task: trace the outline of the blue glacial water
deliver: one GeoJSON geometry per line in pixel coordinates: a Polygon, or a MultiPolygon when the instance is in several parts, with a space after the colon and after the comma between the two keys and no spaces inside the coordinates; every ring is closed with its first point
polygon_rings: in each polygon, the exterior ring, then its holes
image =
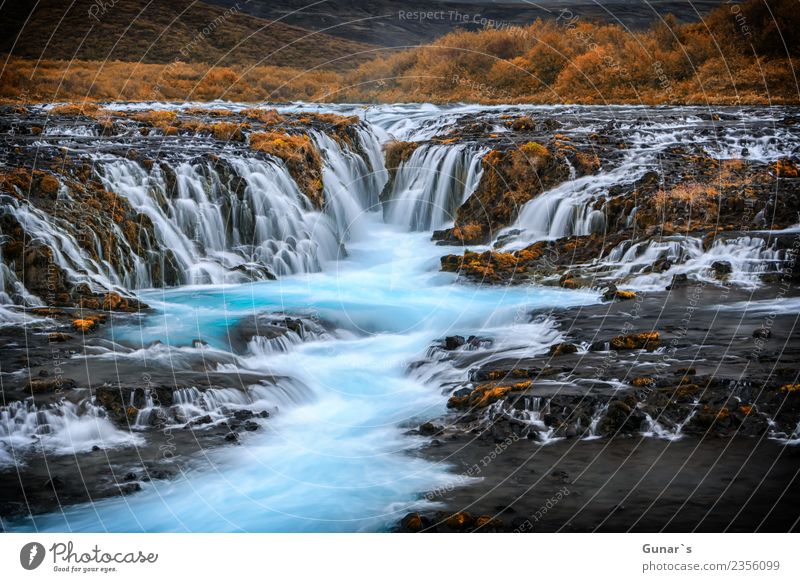
{"type": "Polygon", "coordinates": [[[74,506],[15,524],[15,529],[49,531],[270,531],[379,531],[387,529],[409,511],[431,505],[423,493],[452,482],[457,469],[433,463],[413,453],[423,441],[407,434],[408,429],[445,413],[446,397],[435,383],[408,372],[408,364],[423,357],[432,341],[454,334],[490,336],[516,354],[539,353],[560,336],[548,319],[530,317],[530,311],[595,302],[596,294],[539,287],[501,287],[455,284],[453,275],[438,272],[439,258],[448,248],[434,246],[428,233],[411,233],[386,225],[376,216],[366,216],[364,233],[347,244],[347,256],[325,266],[323,272],[285,277],[277,281],[240,285],[192,287],[144,292],[142,298],[156,310],[140,322],[113,326],[114,341],[146,347],[129,355],[107,354],[101,357],[174,358],[173,364],[179,368],[181,354],[189,353],[194,338],[204,339],[209,354],[226,353],[230,348],[228,334],[243,317],[265,312],[301,313],[332,324],[337,329],[328,337],[295,345],[286,353],[250,353],[233,357],[222,368],[234,375],[241,371],[291,377],[309,389],[296,404],[283,406],[263,424],[263,430],[245,435],[240,446],[215,447],[194,459],[182,459],[180,476],[169,481],[151,481],[137,494],[74,506]]]}

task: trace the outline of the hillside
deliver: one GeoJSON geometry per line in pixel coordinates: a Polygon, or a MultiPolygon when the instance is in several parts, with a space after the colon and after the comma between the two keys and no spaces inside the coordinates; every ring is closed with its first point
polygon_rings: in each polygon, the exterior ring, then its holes
{"type": "Polygon", "coordinates": [[[69,4],[58,0],[40,0],[32,7],[30,2],[4,2],[0,8],[0,52],[23,58],[96,61],[112,60],[163,64],[175,61],[200,62],[230,66],[255,64],[338,70],[350,69],[369,56],[369,45],[258,18],[243,12],[244,3],[221,7],[190,0],[172,0],[168,2],[141,0],[106,2],[107,10],[99,7],[103,4],[90,0],[77,0],[69,4]],[[360,54],[353,60],[346,58],[353,54],[360,54]]]}
{"type": "MultiPolygon", "coordinates": [[[[528,25],[537,19],[552,20],[557,18],[565,3],[558,0],[540,0],[533,2],[508,0],[497,2],[490,0],[452,0],[436,1],[412,0],[401,2],[393,0],[375,0],[368,2],[354,2],[347,0],[324,0],[320,2],[310,2],[306,0],[252,0],[239,4],[242,11],[267,19],[275,19],[311,30],[322,30],[331,35],[388,47],[411,46],[430,42],[457,29],[478,30],[491,21],[503,26],[528,25]],[[406,15],[433,12],[435,17],[425,19],[410,17],[406,15]]],[[[698,21],[700,17],[719,5],[723,0],[651,0],[645,3],[638,0],[609,0],[602,3],[581,0],[567,3],[570,10],[588,21],[618,23],[635,30],[645,29],[660,15],[671,13],[684,22],[698,21]]],[[[211,3],[228,8],[237,4],[237,0],[207,0],[211,3]]]]}
{"type": "Polygon", "coordinates": [[[800,54],[800,40],[796,23],[797,0],[752,0],[734,6],[722,5],[697,23],[681,23],[670,15],[643,31],[630,31],[619,25],[591,23],[575,13],[558,20],[538,21],[526,27],[488,28],[477,32],[453,32],[430,44],[416,49],[400,51],[362,65],[356,73],[348,77],[346,85],[357,89],[348,93],[350,100],[374,100],[378,102],[409,101],[508,103],[721,103],[797,103],[800,95],[792,60],[800,54]]]}
{"type": "Polygon", "coordinates": [[[101,16],[101,23],[90,23],[85,41],[76,28],[62,24],[56,28],[57,12],[44,16],[39,9],[19,35],[4,17],[2,23],[7,51],[18,35],[19,43],[0,75],[0,99],[33,101],[66,100],[191,100],[401,102],[552,103],[797,104],[800,93],[792,62],[800,55],[800,41],[794,15],[798,0],[751,0],[741,4],[720,6],[698,22],[685,22],[668,15],[645,30],[633,31],[621,25],[590,22],[574,11],[559,19],[539,20],[525,26],[485,27],[478,31],[454,31],[428,44],[412,48],[381,48],[318,34],[185,0],[172,3],[186,12],[147,7],[140,17],[133,14],[136,6],[144,6],[143,0],[135,0],[101,16]],[[56,32],[69,28],[72,34],[57,34],[47,43],[47,21],[56,32]],[[218,18],[206,36],[203,18],[218,18]]]}

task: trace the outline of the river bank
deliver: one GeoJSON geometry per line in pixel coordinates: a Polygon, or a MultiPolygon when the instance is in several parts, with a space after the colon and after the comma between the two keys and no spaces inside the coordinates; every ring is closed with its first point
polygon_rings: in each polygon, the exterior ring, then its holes
{"type": "Polygon", "coordinates": [[[548,312],[568,339],[550,352],[522,360],[502,356],[469,354],[471,377],[499,378],[499,385],[516,385],[487,408],[452,406],[450,414],[423,428],[431,440],[423,456],[461,468],[460,475],[445,488],[426,493],[441,503],[445,508],[416,519],[407,517],[400,529],[516,531],[786,531],[797,528],[798,512],[791,507],[792,494],[797,491],[798,394],[790,388],[797,384],[800,349],[796,334],[798,296],[775,285],[750,290],[695,283],[665,292],[651,292],[638,299],[548,312]],[[613,336],[659,331],[659,345],[649,349],[600,349],[613,336]],[[468,512],[467,524],[451,517],[460,512],[468,512]],[[519,387],[522,376],[531,380],[530,386],[519,387]]]}

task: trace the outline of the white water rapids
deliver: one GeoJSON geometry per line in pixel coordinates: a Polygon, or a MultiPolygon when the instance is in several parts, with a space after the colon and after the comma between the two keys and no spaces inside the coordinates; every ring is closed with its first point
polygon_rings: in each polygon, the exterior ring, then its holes
{"type": "MultiPolygon", "coordinates": [[[[359,130],[362,153],[345,149],[323,134],[312,135],[323,156],[327,207],[321,212],[310,208],[285,168],[276,162],[237,157],[225,159],[245,187],[235,190],[216,170],[193,160],[176,165],[177,197],[165,200],[166,180],[157,165],[148,171],[132,160],[97,158],[103,182],[153,221],[160,246],[172,252],[180,286],[158,290],[140,262],[126,273],[93,261],[49,218],[24,207],[14,210],[29,229],[61,250],[56,259],[75,278],[103,288],[133,288],[155,310],[138,325],[113,326],[113,340],[137,349],[94,348],[85,360],[90,367],[94,359],[155,361],[178,368],[188,361],[212,361],[222,374],[256,373],[290,379],[274,387],[250,386],[247,392],[178,393],[175,400],[187,416],[214,411],[221,405],[278,412],[261,422],[262,430],[243,436],[242,446],[213,449],[200,458],[181,459],[177,479],[146,483],[140,494],[69,507],[14,524],[15,528],[63,531],[328,531],[382,530],[410,511],[431,505],[419,495],[453,481],[453,467],[436,465],[413,453],[422,442],[405,431],[444,413],[446,398],[431,377],[409,374],[408,364],[422,358],[432,341],[454,334],[486,336],[517,357],[542,353],[562,337],[549,319],[532,319],[531,311],[597,302],[597,293],[531,286],[509,288],[455,284],[454,275],[439,273],[439,258],[448,251],[430,241],[431,231],[451,223],[453,214],[479,183],[482,146],[420,146],[400,171],[384,209],[377,200],[386,179],[379,143],[388,139],[425,140],[451,126],[459,116],[493,108],[377,107],[367,109],[343,106],[326,109],[359,115],[367,121],[359,130]],[[227,332],[253,313],[301,314],[331,325],[332,332],[250,342],[245,353],[232,353],[227,332]],[[265,282],[264,266],[280,278],[265,282]]],[[[602,214],[591,210],[591,203],[616,182],[634,180],[646,170],[648,156],[690,130],[678,126],[666,141],[664,131],[638,135],[639,153],[598,177],[571,180],[525,205],[512,229],[522,232],[506,246],[516,249],[532,241],[603,230],[602,214]]],[[[137,445],[140,432],[131,440],[92,410],[79,415],[71,408],[54,431],[40,433],[40,410],[4,410],[0,419],[0,465],[31,438],[54,453],[83,451],[87,442],[100,442],[103,448],[137,445]]],[[[623,248],[608,259],[612,267],[632,273],[643,253],[623,248]]],[[[748,271],[748,257],[765,258],[755,241],[734,242],[751,254],[734,262],[734,274],[748,271]]],[[[710,262],[701,249],[690,257],[702,269],[710,262]]],[[[733,138],[721,141],[719,156],[738,146],[733,138]]],[[[756,154],[769,160],[771,143],[760,143],[756,154]]],[[[531,422],[538,422],[538,401],[530,410],[531,422]]],[[[149,419],[139,416],[137,429],[149,419]]]]}

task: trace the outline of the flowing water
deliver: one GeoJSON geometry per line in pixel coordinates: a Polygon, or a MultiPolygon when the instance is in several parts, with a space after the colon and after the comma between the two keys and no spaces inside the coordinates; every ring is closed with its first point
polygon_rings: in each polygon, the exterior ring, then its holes
{"type": "MultiPolygon", "coordinates": [[[[188,370],[199,361],[232,378],[257,374],[276,379],[272,385],[254,383],[245,389],[176,390],[176,418],[182,421],[208,413],[216,420],[221,407],[269,411],[260,431],[244,435],[241,445],[208,450],[202,457],[180,460],[178,479],[145,483],[142,493],[68,508],[14,524],[19,529],[91,531],[342,531],[386,529],[408,511],[430,505],[420,494],[452,482],[455,468],[431,463],[413,452],[423,441],[406,431],[445,412],[446,397],[440,387],[456,373],[436,360],[414,373],[408,365],[425,357],[431,342],[449,335],[478,335],[517,358],[543,353],[562,336],[547,317],[533,318],[532,312],[598,301],[598,293],[536,286],[498,287],[455,284],[454,275],[439,273],[439,259],[446,251],[431,242],[431,230],[449,225],[456,209],[479,184],[483,144],[420,146],[400,170],[383,206],[377,201],[387,179],[379,143],[388,139],[423,140],[447,131],[461,115],[496,114],[499,108],[400,106],[364,109],[344,106],[327,108],[367,120],[359,129],[360,151],[348,150],[320,132],[311,136],[323,155],[326,209],[312,210],[282,164],[223,151],[226,172],[188,155],[171,165],[178,196],[166,199],[166,177],[158,163],[151,168],[105,153],[93,153],[102,182],[152,219],[160,248],[170,250],[177,287],[155,289],[150,262],[163,260],[162,252],[127,260],[123,270],[92,260],[54,219],[30,207],[8,201],[10,212],[57,251],[56,259],[76,281],[87,281],[98,289],[132,288],[153,310],[140,320],[111,326],[107,340],[87,348],[86,363],[127,359],[188,370]],[[253,314],[301,315],[312,326],[279,338],[252,337],[244,351],[232,348],[231,331],[253,314]]],[[[591,204],[616,184],[634,181],[656,162],[656,154],[668,145],[695,138],[701,121],[690,109],[678,123],[631,123],[632,152],[597,176],[572,179],[528,202],[502,239],[509,250],[537,240],[603,231],[603,216],[591,204]]],[[[144,437],[117,430],[94,408],[64,410],[4,409],[0,418],[1,456],[35,434],[42,447],[55,453],[80,452],[88,442],[102,442],[104,447],[136,446],[144,437]]],[[[753,263],[774,258],[761,239],[750,238],[705,252],[693,240],[644,249],[616,248],[605,262],[616,278],[665,255],[677,260],[679,271],[702,270],[717,257],[734,257],[734,275],[756,272],[753,263]]],[[[721,158],[747,143],[753,156],[770,160],[786,148],[758,135],[743,138],[736,121],[711,148],[721,158]]],[[[638,112],[564,109],[563,116],[576,122],[563,131],[598,131],[617,116],[626,121],[638,112]]],[[[133,428],[144,430],[156,408],[149,395],[133,428]]],[[[77,148],[87,132],[46,130],[77,148]]],[[[537,400],[522,415],[538,428],[542,403],[537,400]]],[[[0,270],[4,289],[20,285],[7,270],[0,270]]],[[[37,303],[19,288],[17,302],[37,303]]],[[[658,281],[640,280],[635,285],[662,284],[658,281]]]]}

